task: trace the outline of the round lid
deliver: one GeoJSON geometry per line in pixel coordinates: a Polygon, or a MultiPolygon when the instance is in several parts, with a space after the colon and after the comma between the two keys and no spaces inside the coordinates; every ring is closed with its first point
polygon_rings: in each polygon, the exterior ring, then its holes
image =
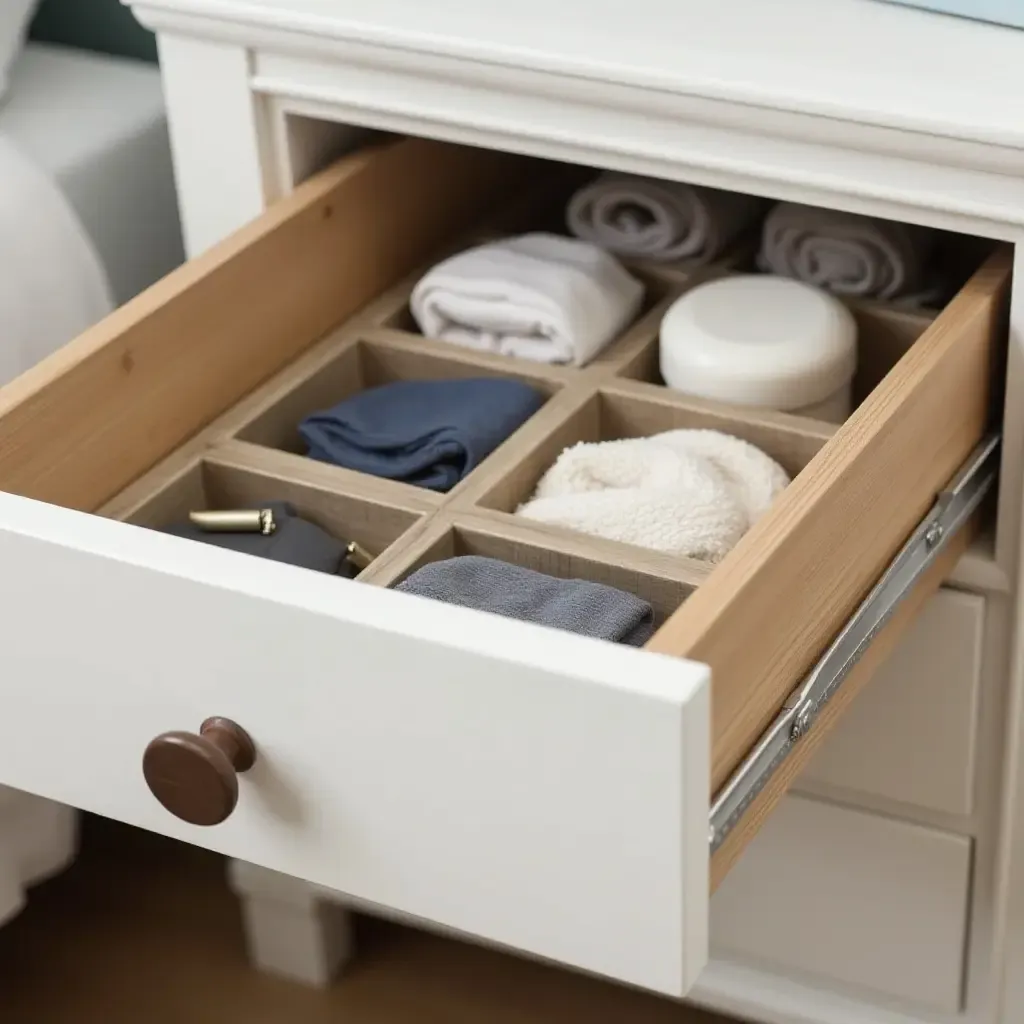
{"type": "Polygon", "coordinates": [[[667,385],[683,392],[726,402],[788,410],[819,403],[849,383],[856,369],[856,323],[850,311],[830,293],[799,281],[766,275],[745,275],[717,280],[694,287],[673,304],[662,319],[660,330],[661,373],[667,385]]]}

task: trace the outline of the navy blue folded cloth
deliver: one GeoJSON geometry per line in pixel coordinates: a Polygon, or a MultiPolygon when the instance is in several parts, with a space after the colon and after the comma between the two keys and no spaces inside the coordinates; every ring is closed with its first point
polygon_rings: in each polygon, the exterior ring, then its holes
{"type": "Polygon", "coordinates": [[[313,413],[299,424],[299,433],[307,445],[309,457],[349,469],[442,492],[449,491],[542,405],[545,396],[529,385],[510,379],[477,378],[447,380],[401,381],[366,390],[325,411],[313,413]]]}

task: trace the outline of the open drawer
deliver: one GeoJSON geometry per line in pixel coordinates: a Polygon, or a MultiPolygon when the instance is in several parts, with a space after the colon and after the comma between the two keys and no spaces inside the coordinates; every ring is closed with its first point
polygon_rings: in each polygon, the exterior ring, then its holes
{"type": "MultiPolygon", "coordinates": [[[[608,356],[585,370],[533,369],[500,357],[446,353],[443,344],[405,337],[381,312],[416,268],[473,231],[505,194],[551,171],[541,163],[412,139],[365,149],[308,181],[250,226],[179,270],[0,393],[0,602],[5,626],[0,665],[0,782],[173,836],[504,945],[665,993],[685,994],[706,962],[709,895],[803,763],[965,548],[970,529],[945,540],[891,618],[886,618],[839,690],[756,794],[751,790],[709,844],[711,796],[718,795],[993,424],[1010,253],[997,250],[874,385],[842,427],[679,400],[639,380],[658,306],[608,356]],[[274,444],[276,415],[323,369],[379,378],[430,357],[455,374],[535,375],[551,401],[500,450],[526,474],[543,452],[603,418],[636,433],[646,424],[728,426],[770,446],[799,473],[769,511],[714,570],[568,534],[553,539],[507,517],[508,482],[486,466],[448,499],[314,464],[274,444]],[[666,620],[642,651],[399,594],[388,587],[412,561],[442,549],[522,554],[535,549],[556,553],[535,563],[566,575],[601,570],[609,583],[643,580],[666,620]],[[118,521],[148,525],[213,488],[239,502],[274,479],[295,494],[332,494],[340,516],[354,509],[381,558],[355,583],[221,550],[118,521]],[[253,739],[256,763],[238,778],[238,804],[216,828],[187,824],[166,811],[148,790],[141,763],[149,742],[171,729],[195,732],[212,715],[231,719],[253,739]]],[[[213,762],[187,768],[177,784],[234,794],[213,762]]]]}

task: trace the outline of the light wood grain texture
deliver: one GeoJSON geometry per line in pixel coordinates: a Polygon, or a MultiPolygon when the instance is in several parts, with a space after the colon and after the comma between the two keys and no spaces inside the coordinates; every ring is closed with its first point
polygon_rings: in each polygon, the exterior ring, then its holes
{"type": "Polygon", "coordinates": [[[1,654],[6,714],[0,716],[0,779],[13,787],[192,842],[471,935],[664,993],[683,995],[705,964],[708,862],[707,835],[692,822],[706,820],[709,754],[708,676],[705,667],[299,569],[0,492],[0,613],[8,625],[1,654]],[[146,788],[138,760],[153,737],[169,729],[193,729],[209,714],[227,714],[249,732],[261,752],[230,818],[220,828],[202,829],[171,816],[146,788]],[[580,848],[601,850],[581,871],[580,848]]]}
{"type": "Polygon", "coordinates": [[[463,503],[508,512],[529,498],[544,472],[553,464],[564,449],[577,443],[646,437],[672,429],[717,429],[749,441],[777,460],[792,476],[798,473],[828,441],[835,430],[834,426],[766,410],[748,409],[683,396],[664,388],[628,381],[603,381],[595,377],[589,387],[583,386],[569,390],[560,406],[564,416],[544,433],[521,437],[505,461],[497,462],[465,482],[462,489],[463,503]]]}
{"type": "MultiPolygon", "coordinates": [[[[854,382],[854,397],[857,404],[871,392],[935,319],[935,312],[915,312],[879,302],[847,299],[845,303],[857,320],[858,367],[854,382]]],[[[674,301],[693,288],[714,279],[731,276],[731,272],[718,264],[691,275],[684,285],[669,292],[652,316],[645,321],[647,331],[633,330],[628,344],[623,340],[616,344],[619,357],[616,361],[615,373],[623,378],[664,385],[659,366],[659,329],[662,316],[674,301]]]]}
{"type": "MultiPolygon", "coordinates": [[[[714,854],[711,861],[711,892],[715,891],[800,773],[854,700],[888,658],[928,600],[938,588],[968,545],[971,531],[965,528],[949,545],[933,566],[901,604],[886,627],[878,635],[817,718],[814,726],[778,769],[766,787],[746,810],[742,819],[714,854]]],[[[721,749],[713,746],[713,768],[722,755],[721,749]]],[[[712,680],[712,716],[715,695],[713,675],[712,680]]]]}
{"type": "Polygon", "coordinates": [[[435,379],[443,375],[451,377],[479,376],[488,377],[507,377],[531,384],[550,394],[562,387],[573,385],[587,387],[590,383],[581,370],[565,365],[545,364],[489,352],[473,350],[444,341],[385,327],[359,331],[367,355],[367,380],[375,384],[398,378],[435,379]]]}
{"type": "Polygon", "coordinates": [[[717,569],[709,581],[649,643],[650,649],[707,663],[713,672],[713,787],[717,790],[774,716],[784,698],[838,630],[980,438],[991,416],[992,371],[1010,262],[1009,252],[1001,250],[976,274],[939,319],[850,418],[717,569]],[[778,614],[783,594],[786,614],[778,614]]]}
{"type": "Polygon", "coordinates": [[[434,518],[429,528],[388,563],[386,572],[379,570],[365,578],[382,585],[393,586],[424,565],[439,560],[468,555],[488,557],[563,579],[585,579],[629,592],[651,603],[659,625],[678,608],[700,582],[699,576],[665,558],[619,560],[614,545],[609,549],[590,538],[563,538],[540,529],[522,528],[517,521],[498,516],[442,514],[434,518]]]}
{"type": "MultiPolygon", "coordinates": [[[[586,366],[581,368],[551,367],[554,371],[568,372],[581,379],[618,373],[622,366],[632,363],[639,351],[645,350],[651,338],[656,338],[661,319],[673,301],[689,286],[715,273],[713,267],[688,273],[640,269],[628,261],[625,266],[644,287],[643,301],[637,315],[586,366]]],[[[373,322],[411,338],[423,338],[410,306],[411,293],[420,276],[427,268],[423,268],[368,307],[367,322],[373,322]]],[[[509,366],[521,365],[522,360],[507,356],[504,363],[509,366]]],[[[474,242],[501,240],[492,235],[474,242]]],[[[452,251],[461,251],[456,245],[452,251]]],[[[717,274],[724,272],[718,267],[717,274]]]]}
{"type": "Polygon", "coordinates": [[[211,465],[234,467],[251,471],[270,480],[277,480],[284,484],[294,484],[326,494],[361,497],[383,505],[388,505],[420,514],[432,512],[440,507],[443,496],[426,489],[360,473],[285,452],[227,438],[210,447],[204,456],[211,465]]]}
{"type": "Polygon", "coordinates": [[[94,509],[427,256],[450,233],[482,213],[529,166],[515,157],[416,140],[358,153],[307,182],[256,221],[175,272],[0,392],[0,488],[79,509],[94,509]]]}
{"type": "Polygon", "coordinates": [[[268,389],[271,399],[257,415],[238,429],[239,439],[298,453],[305,447],[298,433],[298,425],[309,414],[332,406],[362,391],[400,381],[436,381],[479,377],[517,379],[549,397],[570,379],[564,374],[548,373],[536,365],[489,355],[472,353],[460,348],[392,332],[379,331],[356,336],[334,359],[315,367],[288,367],[277,376],[268,389]]]}
{"type": "Polygon", "coordinates": [[[858,404],[866,398],[933,322],[937,314],[922,311],[918,312],[896,308],[879,303],[847,300],[846,304],[856,319],[858,332],[857,343],[857,369],[853,384],[854,403],[858,404]]]}
{"type": "Polygon", "coordinates": [[[291,502],[302,517],[318,525],[336,537],[356,542],[375,558],[396,542],[413,538],[423,526],[424,507],[418,509],[367,496],[361,487],[347,493],[333,478],[327,488],[296,480],[291,475],[246,458],[248,449],[230,446],[212,449],[206,456],[172,479],[124,518],[136,525],[159,528],[187,520],[190,511],[208,509],[240,509],[260,507],[269,500],[291,502]]]}

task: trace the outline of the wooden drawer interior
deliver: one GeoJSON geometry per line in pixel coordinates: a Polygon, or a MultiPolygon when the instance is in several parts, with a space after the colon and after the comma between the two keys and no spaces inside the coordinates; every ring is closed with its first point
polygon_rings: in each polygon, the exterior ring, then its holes
{"type": "MultiPolygon", "coordinates": [[[[657,373],[657,323],[669,303],[700,281],[751,269],[753,246],[748,238],[712,265],[630,266],[647,286],[647,304],[638,319],[600,357],[583,369],[552,367],[467,351],[416,335],[408,310],[409,291],[421,272],[446,251],[512,230],[549,227],[581,171],[411,139],[358,154],[305,183],[259,221],[161,283],[0,394],[0,487],[142,526],[159,526],[197,507],[286,498],[320,526],[359,541],[374,557],[359,585],[390,586],[427,561],[462,553],[481,553],[559,576],[597,579],[649,599],[661,627],[649,647],[714,665],[713,786],[719,787],[776,712],[790,687],[821,649],[821,625],[847,616],[943,485],[965,458],[999,396],[992,384],[993,345],[1009,273],[1009,253],[994,250],[945,310],[909,311],[879,303],[854,303],[862,350],[855,414],[841,427],[796,416],[691,399],[664,387],[657,373]],[[576,442],[641,436],[682,426],[713,428],[748,439],[776,458],[796,479],[774,508],[718,567],[524,521],[511,514],[562,449],[576,442]],[[451,492],[443,495],[311,461],[300,453],[294,426],[304,414],[387,381],[490,375],[530,381],[545,394],[543,407],[451,492]],[[787,615],[813,622],[778,637],[779,652],[751,695],[752,653],[734,642],[735,630],[759,630],[779,615],[776,584],[789,584],[787,615]],[[951,409],[949,432],[924,445],[925,470],[891,481],[920,427],[900,416],[904,405],[936,415],[957,382],[971,398],[951,409]],[[873,546],[846,538],[865,486],[882,502],[878,522],[862,524],[873,546]],[[832,553],[808,577],[800,544],[816,544],[832,553]],[[889,494],[906,521],[886,516],[889,494]],[[719,654],[731,628],[735,653],[719,654]]],[[[935,586],[962,548],[957,546],[940,567],[935,586]]]]}

